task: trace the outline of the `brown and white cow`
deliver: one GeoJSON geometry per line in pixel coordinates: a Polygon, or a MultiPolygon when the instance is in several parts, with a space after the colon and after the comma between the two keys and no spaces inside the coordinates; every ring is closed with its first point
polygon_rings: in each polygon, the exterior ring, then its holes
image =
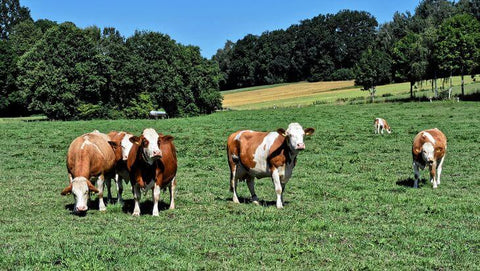
{"type": "Polygon", "coordinates": [[[389,125],[385,119],[381,118],[376,118],[374,121],[375,134],[383,134],[385,129],[389,134],[391,133],[391,129],[389,125]]]}
{"type": "Polygon", "coordinates": [[[418,181],[420,174],[419,169],[423,170],[428,163],[430,174],[430,180],[433,184],[433,188],[437,188],[440,183],[440,179],[447,146],[447,138],[439,129],[435,128],[433,129],[425,130],[420,132],[415,136],[412,147],[413,163],[413,167],[415,176],[414,187],[418,188],[418,181]]]}
{"type": "Polygon", "coordinates": [[[228,137],[227,148],[228,161],[230,169],[230,188],[233,193],[233,202],[239,203],[236,190],[238,181],[246,181],[251,194],[253,203],[258,204],[258,199],[255,193],[254,186],[254,177],[258,178],[271,177],[274,184],[277,197],[276,204],[277,208],[283,208],[283,194],[286,184],[292,176],[292,171],[296,164],[296,158],[299,152],[305,149],[304,136],[313,134],[315,130],[312,128],[303,129],[301,125],[297,123],[290,123],[286,131],[281,128],[274,132],[260,132],[248,130],[237,131],[228,137]]]}
{"type": "MultiPolygon", "coordinates": [[[[122,158],[117,163],[115,167],[115,179],[117,191],[117,202],[123,205],[123,200],[122,196],[123,192],[123,180],[127,183],[131,182],[130,181],[129,174],[127,167],[127,161],[128,155],[133,144],[129,140],[133,135],[127,132],[122,132],[112,131],[108,133],[109,140],[116,142],[119,142],[122,150],[122,158]]],[[[108,197],[107,198],[109,202],[112,200],[111,193],[111,179],[107,179],[106,181],[108,193],[108,197]]]]}
{"type": "Polygon", "coordinates": [[[61,192],[62,195],[73,194],[75,199],[74,213],[83,212],[88,210],[87,204],[90,192],[98,193],[99,201],[99,211],[105,211],[106,209],[103,199],[103,183],[105,179],[110,177],[109,175],[114,173],[114,167],[117,161],[121,159],[121,153],[120,142],[109,141],[107,135],[95,131],[78,137],[70,144],[67,155],[67,168],[70,181],[69,185],[61,192]],[[97,179],[97,188],[92,184],[91,180],[97,179]]]}
{"type": "Polygon", "coordinates": [[[130,173],[130,177],[135,204],[133,213],[132,215],[136,216],[140,215],[140,207],[139,202],[141,198],[140,188],[146,191],[151,188],[153,193],[153,209],[152,216],[159,216],[158,203],[160,196],[160,189],[169,188],[170,196],[170,209],[175,209],[174,197],[175,193],[177,164],[176,151],[173,141],[173,137],[169,135],[158,134],[155,130],[151,128],[145,129],[140,137],[133,136],[129,139],[133,144],[127,159],[127,167],[130,173]]]}

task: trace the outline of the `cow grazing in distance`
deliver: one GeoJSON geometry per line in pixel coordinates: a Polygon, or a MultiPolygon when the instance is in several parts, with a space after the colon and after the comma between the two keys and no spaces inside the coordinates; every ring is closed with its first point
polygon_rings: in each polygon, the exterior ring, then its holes
{"type": "Polygon", "coordinates": [[[389,134],[391,133],[391,129],[389,125],[385,119],[381,118],[376,118],[374,121],[374,125],[375,131],[374,129],[375,134],[383,134],[385,129],[389,134]]]}
{"type": "Polygon", "coordinates": [[[238,181],[245,180],[250,191],[253,203],[258,204],[258,199],[255,193],[254,186],[254,179],[258,178],[271,177],[275,187],[275,191],[277,196],[276,203],[277,208],[283,208],[283,194],[286,184],[292,176],[292,171],[296,164],[296,158],[299,152],[305,149],[304,136],[313,134],[315,130],[312,128],[303,129],[301,125],[297,123],[290,123],[286,131],[281,128],[274,132],[260,132],[248,130],[237,131],[228,137],[227,146],[227,153],[230,170],[230,188],[233,193],[233,202],[239,203],[236,190],[238,181]]]}
{"type": "Polygon", "coordinates": [[[80,136],[73,140],[69,147],[67,155],[67,168],[70,181],[69,185],[61,192],[62,195],[73,194],[75,199],[74,213],[83,212],[88,210],[87,204],[90,192],[98,193],[100,211],[105,211],[106,209],[103,199],[103,183],[106,178],[110,178],[114,173],[114,167],[117,161],[121,159],[121,153],[120,142],[112,141],[108,141],[108,136],[97,131],[80,136]],[[97,179],[97,188],[92,184],[91,179],[97,179]]]}
{"type": "Polygon", "coordinates": [[[169,135],[158,134],[153,128],[146,128],[140,137],[133,136],[129,139],[133,144],[127,159],[127,167],[130,173],[130,178],[135,204],[132,215],[136,216],[140,215],[140,207],[139,202],[141,198],[140,188],[146,191],[151,188],[153,191],[153,207],[152,216],[159,216],[158,203],[160,196],[160,189],[169,188],[170,196],[170,210],[175,208],[174,198],[175,194],[177,165],[176,150],[173,141],[173,137],[169,135]]]}
{"type": "MultiPolygon", "coordinates": [[[[122,158],[117,163],[115,167],[115,177],[114,177],[117,189],[117,202],[123,205],[123,200],[122,196],[123,192],[123,180],[127,183],[131,182],[130,181],[129,174],[127,167],[127,161],[128,155],[133,144],[129,140],[133,135],[127,132],[122,132],[112,131],[108,133],[108,136],[111,141],[120,142],[122,153],[122,158]]],[[[107,179],[106,181],[108,193],[108,197],[107,198],[109,202],[112,200],[111,193],[111,179],[107,179]]]]}
{"type": "Polygon", "coordinates": [[[440,183],[440,179],[442,171],[442,167],[444,160],[447,147],[447,138],[439,129],[435,128],[433,129],[425,130],[420,132],[415,136],[412,147],[413,163],[413,167],[415,176],[414,187],[418,188],[418,181],[420,174],[419,169],[423,170],[428,163],[430,174],[430,180],[433,184],[433,188],[437,188],[440,183]]]}

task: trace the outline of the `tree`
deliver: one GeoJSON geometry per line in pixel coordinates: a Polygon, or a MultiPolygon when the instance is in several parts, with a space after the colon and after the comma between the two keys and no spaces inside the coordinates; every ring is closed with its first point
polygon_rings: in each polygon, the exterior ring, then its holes
{"type": "Polygon", "coordinates": [[[25,7],[20,6],[19,0],[2,0],[0,3],[0,39],[4,40],[7,39],[14,26],[22,21],[31,20],[30,13],[29,9],[25,7]]]}
{"type": "Polygon", "coordinates": [[[439,33],[438,41],[436,44],[436,58],[440,65],[440,69],[454,73],[460,74],[462,78],[461,89],[463,97],[464,93],[464,74],[469,74],[478,64],[480,60],[480,24],[473,16],[466,14],[460,14],[446,20],[441,26],[439,33]]]}
{"type": "Polygon", "coordinates": [[[374,97],[376,90],[376,86],[379,85],[389,83],[391,80],[391,68],[392,62],[388,54],[382,51],[374,49],[369,49],[363,52],[355,68],[355,84],[363,87],[363,89],[370,91],[372,102],[374,101],[374,97]]]}
{"type": "Polygon", "coordinates": [[[413,87],[416,82],[424,78],[428,63],[427,59],[428,49],[424,45],[422,41],[422,37],[418,34],[411,32],[394,44],[393,61],[395,72],[395,76],[398,80],[410,82],[410,98],[413,98],[413,87]]]}
{"type": "Polygon", "coordinates": [[[18,65],[20,72],[17,82],[19,88],[25,100],[29,101],[29,108],[33,110],[39,110],[45,114],[51,119],[79,119],[79,108],[84,108],[84,104],[97,105],[101,99],[100,89],[105,83],[105,79],[98,73],[99,67],[102,63],[95,45],[86,32],[78,28],[73,23],[63,23],[56,27],[49,29],[38,43],[20,58],[18,65]]]}

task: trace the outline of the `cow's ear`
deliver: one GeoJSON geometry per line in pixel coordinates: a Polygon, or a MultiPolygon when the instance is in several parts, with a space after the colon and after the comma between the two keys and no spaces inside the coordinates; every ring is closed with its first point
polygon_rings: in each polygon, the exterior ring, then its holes
{"type": "Polygon", "coordinates": [[[417,155],[421,152],[421,149],[417,147],[416,146],[413,150],[414,154],[417,155]]]}
{"type": "Polygon", "coordinates": [[[99,191],[88,179],[87,181],[87,185],[90,192],[99,193],[99,191]]]}
{"type": "Polygon", "coordinates": [[[141,138],[136,136],[131,136],[133,137],[130,137],[129,141],[134,144],[139,145],[140,145],[141,141],[141,138]]]}
{"type": "Polygon", "coordinates": [[[437,147],[435,150],[435,152],[439,153],[443,151],[443,148],[441,147],[437,147]]]}
{"type": "Polygon", "coordinates": [[[114,151],[115,150],[121,145],[117,142],[113,141],[108,141],[108,142],[114,151]]]}
{"type": "Polygon", "coordinates": [[[278,128],[277,131],[279,134],[285,137],[287,136],[285,129],[281,128],[278,128]]]}
{"type": "Polygon", "coordinates": [[[65,187],[61,193],[61,195],[67,195],[71,193],[72,189],[72,184],[70,183],[66,188],[65,187]]]}
{"type": "Polygon", "coordinates": [[[165,135],[167,136],[163,136],[161,137],[162,141],[166,142],[173,141],[174,137],[170,135],[165,135]]]}
{"type": "Polygon", "coordinates": [[[313,128],[306,128],[305,130],[304,128],[305,135],[312,135],[315,131],[315,129],[313,128]]]}

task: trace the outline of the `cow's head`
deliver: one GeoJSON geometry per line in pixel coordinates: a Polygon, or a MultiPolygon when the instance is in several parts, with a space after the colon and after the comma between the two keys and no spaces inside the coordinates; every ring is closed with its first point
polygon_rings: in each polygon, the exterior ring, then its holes
{"type": "Polygon", "coordinates": [[[282,128],[280,128],[276,131],[281,135],[286,137],[288,146],[292,150],[298,151],[303,150],[305,149],[304,138],[305,135],[310,135],[314,133],[315,129],[313,128],[309,128],[303,129],[301,125],[298,123],[290,123],[286,131],[282,128]]]}
{"type": "Polygon", "coordinates": [[[130,137],[130,142],[137,145],[141,146],[140,150],[141,148],[142,155],[146,162],[151,165],[157,160],[162,157],[162,153],[159,147],[160,143],[159,135],[155,130],[151,128],[145,129],[140,137],[134,136],[130,137]]]}
{"type": "Polygon", "coordinates": [[[72,181],[60,194],[63,195],[73,194],[75,200],[74,213],[87,212],[88,208],[87,204],[89,196],[89,192],[99,193],[98,189],[87,179],[84,177],[75,177],[72,181]]]}
{"type": "Polygon", "coordinates": [[[422,152],[422,159],[430,165],[432,165],[434,161],[434,147],[432,143],[428,142],[427,142],[423,144],[421,152],[422,152]]]}
{"type": "Polygon", "coordinates": [[[391,129],[388,125],[386,128],[387,133],[390,134],[391,134],[391,129]]]}

